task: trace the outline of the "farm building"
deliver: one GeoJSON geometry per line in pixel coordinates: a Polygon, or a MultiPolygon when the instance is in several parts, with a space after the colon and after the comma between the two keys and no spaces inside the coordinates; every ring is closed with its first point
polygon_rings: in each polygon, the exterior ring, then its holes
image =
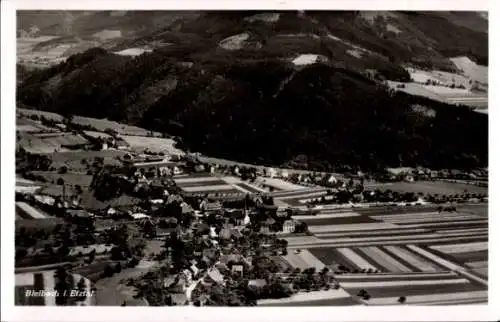
{"type": "Polygon", "coordinates": [[[297,223],[295,220],[286,220],[283,225],[283,232],[286,233],[291,233],[295,231],[295,227],[297,223]]]}
{"type": "Polygon", "coordinates": [[[414,181],[414,177],[412,173],[415,171],[411,168],[405,167],[401,167],[399,168],[387,168],[386,170],[391,179],[398,180],[407,181],[411,182],[414,181]]]}

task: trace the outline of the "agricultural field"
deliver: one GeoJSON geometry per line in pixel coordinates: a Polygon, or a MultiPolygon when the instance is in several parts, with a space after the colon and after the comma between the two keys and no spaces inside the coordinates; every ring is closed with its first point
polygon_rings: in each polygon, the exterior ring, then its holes
{"type": "Polygon", "coordinates": [[[24,202],[16,202],[15,207],[15,213],[16,219],[22,219],[31,220],[44,219],[51,218],[51,216],[40,210],[35,208],[28,204],[24,202]]]}
{"type": "Polygon", "coordinates": [[[488,286],[488,230],[487,205],[466,205],[458,207],[456,212],[438,212],[428,207],[403,209],[398,208],[374,209],[359,212],[323,210],[316,216],[295,216],[307,223],[312,236],[299,236],[287,237],[289,254],[281,257],[292,266],[302,269],[313,267],[319,269],[325,266],[336,272],[336,278],[341,288],[351,295],[357,301],[365,305],[397,305],[400,297],[406,296],[405,304],[414,305],[437,305],[486,303],[488,286]],[[371,298],[365,300],[357,294],[362,290],[367,291],[371,298]]]}
{"type": "Polygon", "coordinates": [[[488,187],[480,187],[475,185],[463,183],[457,183],[441,181],[418,181],[414,182],[405,182],[383,183],[378,184],[372,182],[369,186],[370,189],[374,189],[378,188],[383,190],[388,189],[400,192],[408,192],[430,194],[445,194],[443,195],[459,194],[464,192],[486,194],[488,193],[488,187]]]}
{"type": "Polygon", "coordinates": [[[186,192],[207,193],[241,193],[241,191],[224,181],[213,176],[207,174],[204,176],[197,176],[193,177],[189,176],[174,178],[176,185],[186,192]]]}
{"type": "Polygon", "coordinates": [[[474,81],[479,82],[483,84],[488,84],[488,67],[486,66],[479,65],[474,62],[467,57],[455,57],[450,60],[455,64],[457,68],[461,70],[466,77],[474,81]]]}
{"type": "Polygon", "coordinates": [[[275,190],[282,191],[291,191],[295,190],[306,189],[305,187],[291,183],[281,179],[275,178],[264,178],[260,177],[255,181],[259,184],[265,185],[266,186],[271,187],[275,190]]]}
{"type": "Polygon", "coordinates": [[[465,90],[464,89],[450,88],[439,86],[425,85],[417,83],[404,83],[393,81],[388,81],[389,87],[395,90],[404,92],[412,95],[423,96],[438,101],[451,104],[460,104],[480,108],[488,107],[488,98],[486,93],[478,93],[465,90]],[[401,85],[404,85],[404,88],[400,88],[401,85]]]}
{"type": "Polygon", "coordinates": [[[36,115],[40,117],[42,116],[48,119],[55,120],[53,121],[62,122],[64,118],[60,115],[55,113],[39,110],[29,109],[17,107],[16,110],[16,114],[21,115],[31,116],[32,115],[36,115]]]}
{"type": "MultiPolygon", "coordinates": [[[[147,130],[142,128],[104,119],[98,119],[80,116],[74,116],[72,121],[73,123],[85,126],[91,126],[99,132],[104,132],[109,129],[115,131],[119,134],[124,135],[147,137],[149,135],[153,134],[153,136],[161,136],[161,133],[153,132],[147,130]]],[[[17,107],[16,110],[18,115],[29,116],[33,115],[42,116],[49,119],[59,122],[63,122],[63,116],[59,114],[50,112],[21,108],[17,107]]]]}
{"type": "MultiPolygon", "coordinates": [[[[109,129],[115,131],[119,134],[124,135],[140,136],[145,137],[152,132],[145,129],[116,122],[104,119],[98,119],[79,116],[75,116],[73,119],[73,123],[83,125],[88,125],[93,127],[98,131],[103,132],[109,129]]],[[[158,133],[152,133],[157,136],[161,134],[158,133]]]]}
{"type": "Polygon", "coordinates": [[[240,179],[240,178],[232,176],[225,176],[221,178],[221,179],[243,192],[253,194],[263,193],[267,193],[268,191],[266,188],[259,184],[254,182],[254,183],[245,182],[240,179]]]}
{"type": "Polygon", "coordinates": [[[38,176],[44,177],[47,181],[51,183],[56,184],[59,179],[64,180],[65,185],[70,186],[74,186],[78,185],[84,188],[90,186],[92,180],[92,176],[84,174],[76,173],[65,173],[63,174],[54,172],[44,171],[33,171],[32,173],[38,176]]]}
{"type": "Polygon", "coordinates": [[[121,163],[120,159],[128,152],[116,150],[104,150],[102,151],[72,151],[52,153],[49,156],[52,161],[52,165],[58,169],[63,166],[65,166],[72,171],[77,172],[86,172],[88,165],[92,164],[96,158],[103,158],[104,165],[120,165],[121,163]]]}
{"type": "Polygon", "coordinates": [[[435,70],[429,71],[411,68],[407,68],[413,83],[402,83],[390,81],[388,83],[391,88],[415,95],[423,96],[435,100],[451,104],[459,104],[476,107],[479,110],[487,110],[488,104],[488,67],[479,65],[472,61],[467,57],[456,57],[450,59],[461,73],[452,73],[435,70]],[[454,88],[449,87],[454,84],[454,88]]]}
{"type": "Polygon", "coordinates": [[[333,290],[325,291],[316,291],[296,294],[288,298],[280,299],[267,299],[258,301],[258,306],[343,306],[360,305],[360,303],[355,301],[349,293],[341,289],[333,290]]]}
{"type": "Polygon", "coordinates": [[[23,193],[27,193],[31,194],[36,192],[37,191],[41,188],[41,185],[30,180],[28,180],[18,177],[16,177],[16,184],[15,191],[18,192],[23,193]]]}
{"type": "Polygon", "coordinates": [[[25,132],[21,132],[19,136],[18,144],[23,147],[26,151],[34,153],[52,153],[57,152],[68,151],[68,149],[63,147],[63,145],[77,145],[88,144],[89,142],[84,138],[80,135],[71,133],[46,133],[30,134],[25,132]]]}
{"type": "Polygon", "coordinates": [[[147,149],[153,152],[163,152],[169,154],[173,154],[182,155],[185,153],[175,147],[176,142],[172,139],[157,137],[149,137],[133,135],[121,135],[120,137],[129,144],[132,149],[139,151],[143,151],[147,149]]]}
{"type": "Polygon", "coordinates": [[[32,120],[30,119],[17,117],[16,120],[16,131],[21,132],[30,133],[51,132],[58,132],[60,131],[56,128],[51,128],[41,124],[41,122],[32,120]]]}
{"type": "Polygon", "coordinates": [[[299,186],[300,188],[292,190],[285,190],[272,192],[267,195],[272,196],[275,200],[283,203],[288,206],[302,206],[308,200],[312,198],[319,198],[327,194],[328,189],[320,187],[316,188],[310,188],[299,186]]]}

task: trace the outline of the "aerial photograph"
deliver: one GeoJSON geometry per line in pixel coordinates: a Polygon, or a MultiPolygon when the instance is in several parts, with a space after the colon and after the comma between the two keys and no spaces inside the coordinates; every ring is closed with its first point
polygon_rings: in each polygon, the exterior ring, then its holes
{"type": "Polygon", "coordinates": [[[16,306],[237,306],[248,307],[465,305],[488,304],[488,13],[475,11],[324,11],[295,10],[187,11],[108,11],[18,10],[16,14],[15,235],[15,273],[14,302],[16,306]]]}

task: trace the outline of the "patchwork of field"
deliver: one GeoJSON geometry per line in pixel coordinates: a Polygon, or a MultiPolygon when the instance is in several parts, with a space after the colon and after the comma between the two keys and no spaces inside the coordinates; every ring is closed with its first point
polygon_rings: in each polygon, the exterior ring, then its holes
{"type": "MultiPolygon", "coordinates": [[[[139,127],[128,125],[105,119],[98,119],[79,116],[74,116],[72,122],[76,124],[85,125],[91,126],[100,132],[104,132],[109,129],[116,131],[118,134],[136,136],[146,137],[151,134],[156,137],[161,136],[161,133],[153,132],[147,130],[139,127]]],[[[54,113],[44,111],[34,110],[22,108],[16,108],[17,113],[23,115],[29,116],[34,115],[42,116],[48,119],[50,119],[58,122],[62,122],[63,118],[61,115],[54,113]]]]}
{"type": "Polygon", "coordinates": [[[31,133],[48,132],[59,132],[59,130],[55,128],[51,128],[41,124],[41,122],[32,120],[31,119],[21,118],[17,118],[16,121],[16,131],[21,132],[31,133]]]}
{"type": "Polygon", "coordinates": [[[323,187],[311,188],[301,187],[297,189],[280,191],[268,193],[268,195],[272,196],[275,200],[283,203],[289,206],[303,206],[307,200],[319,198],[327,194],[328,189],[323,187]]]}
{"type": "Polygon", "coordinates": [[[321,211],[319,215],[303,219],[308,225],[310,231],[314,234],[313,239],[303,244],[289,241],[289,247],[296,248],[307,248],[363,246],[418,244],[434,244],[446,242],[468,242],[487,241],[488,235],[488,219],[483,215],[469,211],[462,211],[451,213],[439,213],[435,211],[386,214],[378,212],[373,211],[367,214],[343,212],[338,214],[321,211]]]}
{"type": "Polygon", "coordinates": [[[338,278],[341,288],[353,296],[356,296],[361,290],[365,290],[371,296],[368,300],[359,298],[361,302],[366,305],[398,305],[398,299],[402,296],[406,297],[405,304],[422,305],[465,304],[470,303],[483,304],[487,303],[487,290],[483,287],[453,272],[442,272],[430,274],[376,274],[363,277],[358,277],[354,275],[339,276],[338,278]]]}
{"type": "Polygon", "coordinates": [[[88,144],[89,142],[84,138],[80,135],[71,133],[36,133],[38,134],[21,133],[18,143],[23,147],[26,151],[34,153],[48,153],[68,151],[68,149],[62,146],[73,145],[77,145],[88,144]]]}
{"type": "Polygon", "coordinates": [[[395,90],[404,92],[412,95],[423,96],[438,101],[450,104],[461,104],[470,106],[481,107],[487,106],[488,102],[487,94],[481,93],[477,93],[462,89],[454,88],[450,88],[439,86],[425,85],[417,83],[402,83],[394,81],[388,81],[388,86],[395,90]],[[404,84],[404,88],[398,87],[404,84]]]}
{"type": "Polygon", "coordinates": [[[297,216],[293,218],[306,222],[312,235],[287,237],[289,253],[281,257],[293,267],[303,269],[314,267],[318,270],[326,266],[334,271],[341,288],[365,305],[399,305],[398,299],[402,296],[406,297],[405,305],[444,305],[486,303],[488,282],[488,230],[487,205],[459,205],[457,212],[447,213],[439,213],[429,207],[370,209],[360,212],[323,210],[316,216],[297,216]],[[371,296],[366,300],[356,295],[363,289],[371,296]]]}
{"type": "Polygon", "coordinates": [[[203,176],[190,176],[192,175],[184,176],[174,177],[174,180],[177,186],[182,190],[186,192],[195,193],[204,193],[211,194],[215,193],[230,194],[235,194],[245,192],[230,184],[223,180],[205,173],[203,176]]]}

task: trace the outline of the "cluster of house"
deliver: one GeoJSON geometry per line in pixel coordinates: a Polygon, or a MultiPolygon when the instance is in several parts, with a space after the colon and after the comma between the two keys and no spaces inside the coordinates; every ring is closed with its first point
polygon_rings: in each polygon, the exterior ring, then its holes
{"type": "Polygon", "coordinates": [[[415,168],[407,167],[401,167],[399,168],[387,168],[385,173],[380,179],[392,181],[406,181],[410,182],[418,180],[452,179],[459,180],[488,180],[488,169],[486,168],[472,170],[468,172],[462,170],[454,169],[431,170],[431,169],[420,167],[415,168]]]}

